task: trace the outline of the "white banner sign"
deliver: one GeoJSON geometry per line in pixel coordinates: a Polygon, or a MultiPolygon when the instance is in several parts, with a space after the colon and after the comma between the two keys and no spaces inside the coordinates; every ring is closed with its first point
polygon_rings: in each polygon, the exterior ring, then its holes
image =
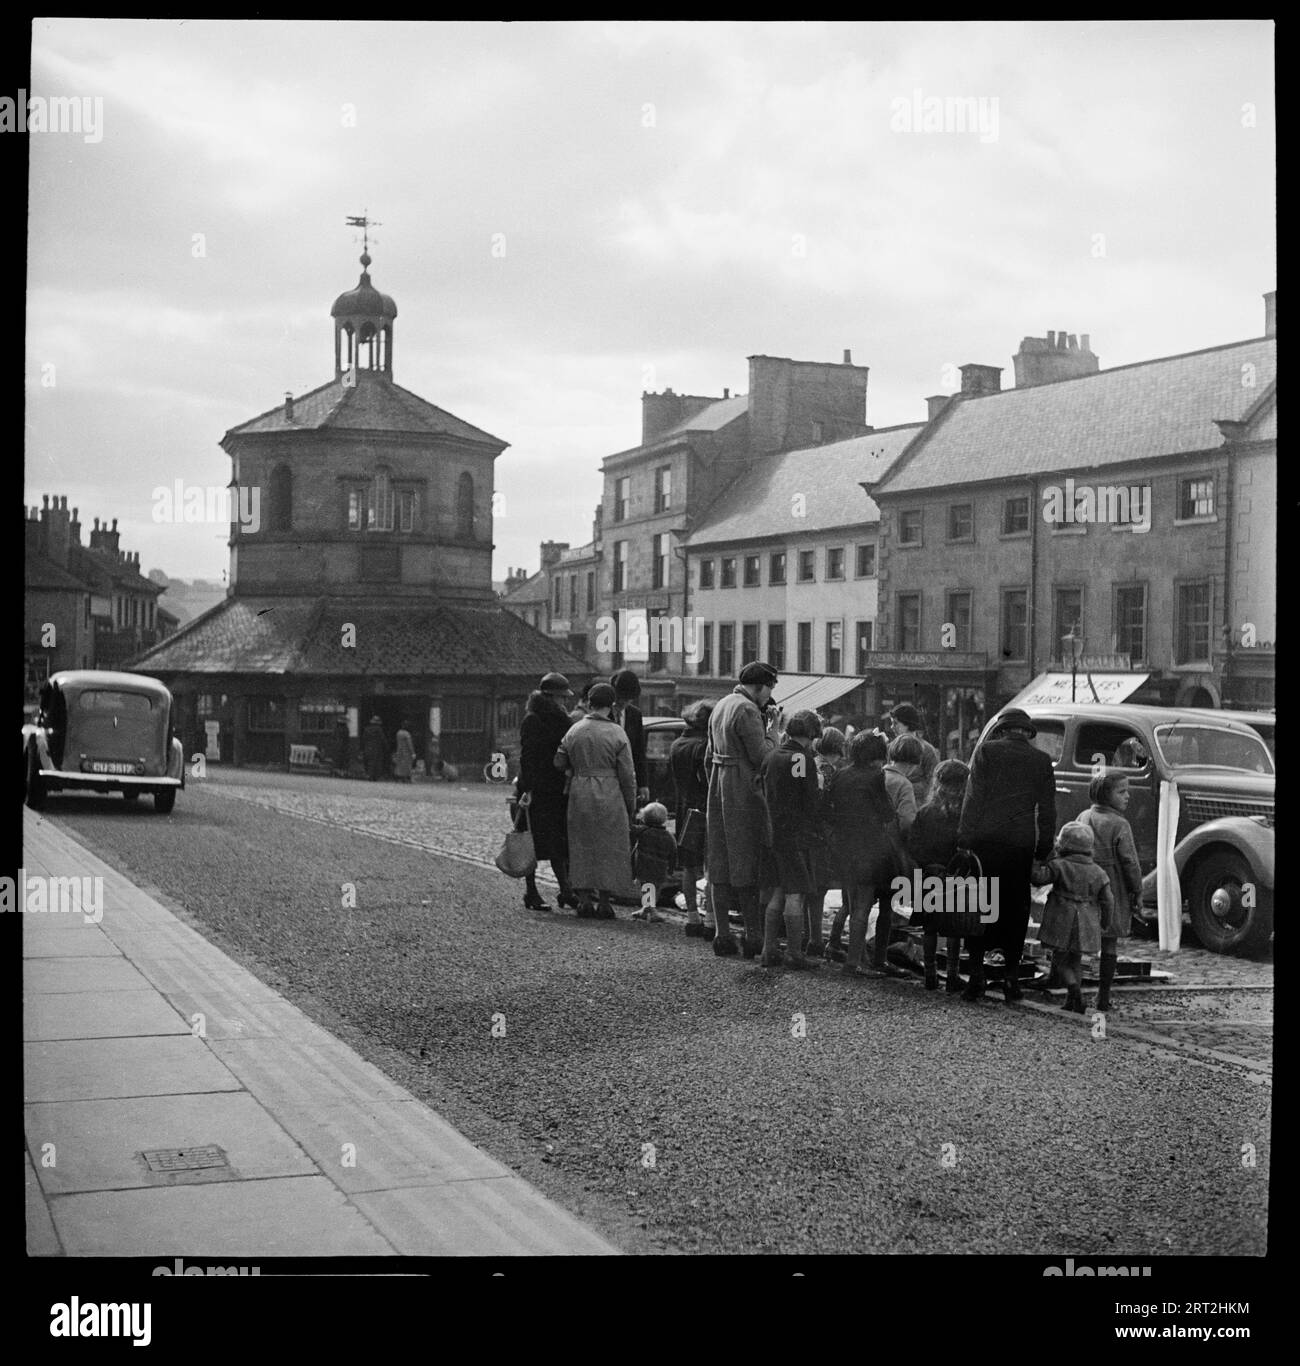
{"type": "Polygon", "coordinates": [[[1071,673],[1044,673],[1037,678],[1009,704],[1017,707],[1075,702],[1080,703],[1119,703],[1139,689],[1150,675],[1144,673],[1110,674],[1094,673],[1090,675],[1081,671],[1073,676],[1073,695],[1071,673]]]}

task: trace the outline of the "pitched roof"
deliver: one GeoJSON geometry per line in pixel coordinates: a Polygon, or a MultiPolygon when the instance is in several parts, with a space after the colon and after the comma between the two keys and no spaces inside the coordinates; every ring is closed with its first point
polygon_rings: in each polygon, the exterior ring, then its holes
{"type": "Polygon", "coordinates": [[[68,591],[89,592],[89,585],[56,563],[38,552],[29,550],[25,555],[25,581],[27,589],[64,590],[68,591]]]}
{"type": "Polygon", "coordinates": [[[656,437],[649,445],[657,445],[669,439],[674,439],[691,432],[710,432],[719,430],[748,412],[748,395],[735,395],[715,402],[656,437]]]}
{"type": "Polygon", "coordinates": [[[1217,449],[1224,441],[1215,419],[1240,420],[1276,376],[1276,337],[1268,337],[1102,371],[1092,375],[958,401],[928,428],[905,458],[871,491],[875,495],[1116,465],[1163,456],[1217,449]],[[1252,367],[1253,387],[1242,382],[1246,366],[1252,367]]]}
{"type": "Polygon", "coordinates": [[[107,553],[82,546],[71,546],[69,564],[73,573],[84,579],[92,586],[103,589],[116,587],[138,592],[152,592],[156,597],[165,591],[164,587],[141,573],[134,565],[110,557],[107,553]]]}
{"type": "Polygon", "coordinates": [[[132,661],[130,668],[148,673],[323,675],[348,678],[425,674],[442,678],[493,675],[524,676],[552,671],[590,673],[590,667],[580,658],[500,606],[468,607],[393,601],[369,602],[334,598],[232,597],[132,661]],[[343,646],[342,625],[350,622],[356,626],[355,647],[343,646]]]}
{"type": "Polygon", "coordinates": [[[233,436],[312,430],[378,431],[440,435],[506,447],[505,442],[439,408],[398,385],[381,372],[358,369],[355,384],[346,384],[340,377],[294,400],[294,421],[287,421],[284,403],[228,431],[222,442],[233,436]]]}
{"type": "Polygon", "coordinates": [[[879,520],[879,511],[872,499],[861,494],[861,481],[874,482],[883,474],[924,424],[917,423],[881,430],[816,447],[789,451],[754,460],[722,493],[695,524],[683,541],[691,546],[738,541],[774,535],[806,532],[879,520]],[[792,513],[799,506],[805,515],[795,521],[792,513]]]}
{"type": "Polygon", "coordinates": [[[548,582],[545,575],[539,570],[512,590],[503,595],[503,601],[512,605],[522,605],[545,602],[548,595],[548,582]]]}

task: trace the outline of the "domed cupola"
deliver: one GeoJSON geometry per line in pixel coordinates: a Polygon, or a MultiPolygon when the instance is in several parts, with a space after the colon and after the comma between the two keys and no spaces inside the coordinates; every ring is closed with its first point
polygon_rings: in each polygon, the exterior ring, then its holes
{"type": "Polygon", "coordinates": [[[397,306],[391,297],[381,293],[373,287],[367,267],[372,263],[368,251],[363,251],[360,261],[363,270],[357,287],[340,295],[330,310],[335,322],[335,350],[336,378],[340,378],[345,370],[356,368],[382,372],[392,379],[392,326],[397,314],[397,306]]]}

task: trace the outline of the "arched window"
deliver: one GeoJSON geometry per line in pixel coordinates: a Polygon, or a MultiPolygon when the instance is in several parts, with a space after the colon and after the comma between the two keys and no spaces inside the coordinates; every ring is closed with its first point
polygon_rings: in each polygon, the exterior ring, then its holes
{"type": "Polygon", "coordinates": [[[292,527],[292,469],[286,464],[280,464],[272,472],[270,480],[270,504],[269,529],[275,531],[290,531],[292,527]]]}
{"type": "Polygon", "coordinates": [[[459,476],[457,494],[457,535],[462,539],[474,539],[474,486],[472,477],[467,471],[459,476]]]}
{"type": "Polygon", "coordinates": [[[394,503],[389,470],[382,466],[376,468],[370,488],[370,497],[368,529],[372,531],[392,531],[394,524],[394,503]]]}

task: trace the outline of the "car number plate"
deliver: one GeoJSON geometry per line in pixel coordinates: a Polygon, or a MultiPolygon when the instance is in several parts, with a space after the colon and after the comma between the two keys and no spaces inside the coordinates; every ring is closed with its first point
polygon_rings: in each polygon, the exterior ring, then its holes
{"type": "Polygon", "coordinates": [[[138,766],[134,763],[121,761],[92,761],[89,766],[89,770],[94,773],[117,774],[135,774],[138,766]]]}

